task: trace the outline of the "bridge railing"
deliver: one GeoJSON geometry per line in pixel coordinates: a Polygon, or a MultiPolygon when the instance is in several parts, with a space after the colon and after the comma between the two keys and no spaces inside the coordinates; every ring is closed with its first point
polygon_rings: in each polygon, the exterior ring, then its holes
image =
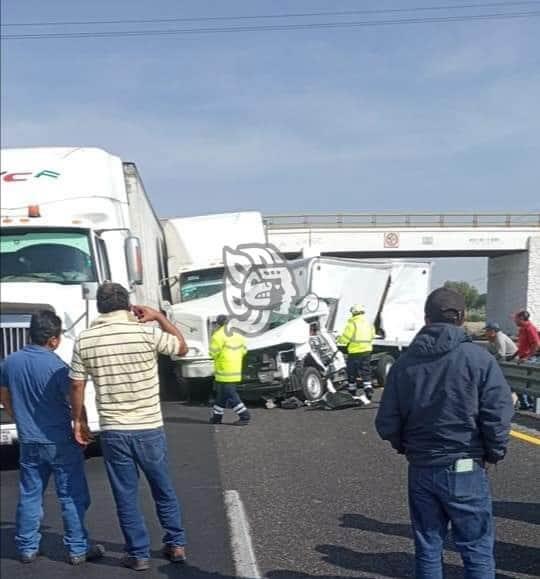
{"type": "Polygon", "coordinates": [[[500,362],[504,374],[508,382],[515,391],[520,394],[526,393],[529,397],[535,400],[540,397],[540,364],[525,363],[520,365],[513,362],[500,362]]]}
{"type": "Polygon", "coordinates": [[[316,228],[386,228],[427,227],[476,227],[480,228],[491,227],[507,228],[512,227],[540,227],[540,212],[519,212],[515,213],[497,212],[447,212],[443,213],[425,212],[354,212],[310,213],[276,214],[268,214],[264,216],[264,222],[269,229],[316,228]]]}

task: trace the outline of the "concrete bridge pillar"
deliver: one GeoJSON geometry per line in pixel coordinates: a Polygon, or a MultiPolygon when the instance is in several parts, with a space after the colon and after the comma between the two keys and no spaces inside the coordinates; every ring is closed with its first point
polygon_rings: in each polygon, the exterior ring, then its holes
{"type": "Polygon", "coordinates": [[[527,309],[531,314],[531,318],[535,324],[540,324],[540,237],[529,237],[527,251],[488,258],[488,281],[487,320],[499,322],[503,331],[512,335],[516,333],[516,328],[513,322],[513,314],[522,309],[527,309]]]}

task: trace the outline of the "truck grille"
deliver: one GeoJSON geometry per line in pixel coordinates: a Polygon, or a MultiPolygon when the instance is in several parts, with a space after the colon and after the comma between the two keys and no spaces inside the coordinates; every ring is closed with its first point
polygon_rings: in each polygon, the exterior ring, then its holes
{"type": "Polygon", "coordinates": [[[29,328],[31,316],[22,314],[5,314],[0,317],[0,360],[24,347],[29,341],[29,328]]]}

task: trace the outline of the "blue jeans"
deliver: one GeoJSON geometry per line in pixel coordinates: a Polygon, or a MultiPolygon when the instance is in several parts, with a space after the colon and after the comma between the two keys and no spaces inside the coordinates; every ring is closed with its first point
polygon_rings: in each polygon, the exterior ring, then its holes
{"type": "Polygon", "coordinates": [[[489,481],[485,469],[475,462],[473,472],[456,472],[450,466],[430,466],[422,467],[409,465],[409,503],[416,550],[416,579],[443,579],[443,545],[450,523],[455,545],[462,558],[465,570],[464,579],[495,579],[494,546],[494,529],[489,481]]]}
{"type": "Polygon", "coordinates": [[[50,476],[53,474],[56,487],[56,493],[60,504],[64,527],[64,544],[71,555],[81,555],[88,550],[88,535],[84,523],[85,514],[90,504],[90,498],[84,470],[84,457],[82,449],[73,441],[56,444],[20,444],[20,470],[19,499],[16,516],[16,530],[15,541],[18,551],[22,554],[32,554],[38,551],[41,538],[39,530],[43,512],[43,495],[47,487],[50,476]]]}
{"type": "Polygon", "coordinates": [[[162,428],[141,430],[109,430],[101,432],[101,444],[107,472],[115,500],[119,521],[125,540],[127,554],[140,559],[148,559],[150,555],[150,540],[143,516],[140,510],[138,496],[138,483],[141,469],[148,480],[159,520],[165,532],[162,543],[173,546],[185,546],[185,539],[180,506],[169,474],[166,439],[162,428]]]}

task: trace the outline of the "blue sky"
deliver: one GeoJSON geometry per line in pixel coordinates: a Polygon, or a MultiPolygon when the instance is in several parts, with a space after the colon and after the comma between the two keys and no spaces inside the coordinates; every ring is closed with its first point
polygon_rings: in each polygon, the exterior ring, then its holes
{"type": "MultiPolygon", "coordinates": [[[[332,210],[537,210],[540,149],[540,17],[523,20],[472,22],[345,29],[133,38],[12,41],[3,44],[2,79],[2,146],[95,145],[137,163],[157,211],[162,217],[247,209],[275,212],[332,210]]],[[[457,0],[359,0],[219,1],[198,0],[126,1],[3,0],[3,23],[12,22],[233,15],[458,4],[457,0]]],[[[466,267],[470,279],[478,273],[478,261],[466,267]]],[[[532,6],[510,8],[514,11],[538,9],[532,6]]]]}

